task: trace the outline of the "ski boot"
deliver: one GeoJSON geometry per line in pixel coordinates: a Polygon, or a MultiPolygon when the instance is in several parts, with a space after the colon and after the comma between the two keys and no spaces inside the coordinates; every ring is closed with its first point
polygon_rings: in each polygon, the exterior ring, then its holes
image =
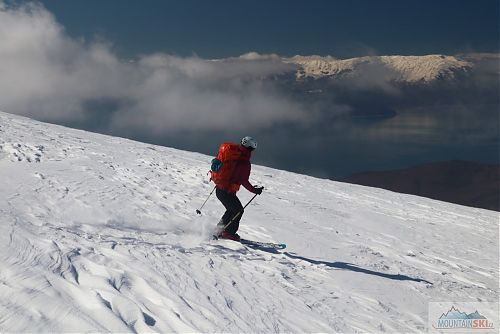
{"type": "Polygon", "coordinates": [[[222,232],[219,236],[219,238],[223,239],[227,239],[235,241],[240,242],[241,239],[239,235],[236,233],[233,234],[226,231],[222,231],[222,232]]]}

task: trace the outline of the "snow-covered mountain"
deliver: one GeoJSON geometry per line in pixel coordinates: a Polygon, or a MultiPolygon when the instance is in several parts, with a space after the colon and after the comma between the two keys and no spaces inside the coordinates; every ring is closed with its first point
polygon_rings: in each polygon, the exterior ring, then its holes
{"type": "Polygon", "coordinates": [[[418,83],[427,84],[439,80],[458,80],[467,78],[479,71],[483,74],[498,76],[500,74],[498,64],[500,60],[500,54],[494,53],[474,53],[454,55],[433,54],[416,56],[410,55],[365,56],[346,59],[341,59],[331,56],[320,56],[316,55],[306,56],[297,55],[292,57],[282,57],[275,54],[263,55],[253,52],[239,56],[242,61],[271,61],[276,64],[285,63],[293,66],[290,70],[294,75],[295,80],[300,82],[306,79],[315,79],[328,78],[333,80],[344,78],[363,78],[371,80],[375,77],[379,80],[384,80],[399,83],[408,83],[413,84],[418,83]]]}
{"type": "Polygon", "coordinates": [[[474,59],[466,60],[455,56],[441,55],[426,55],[424,56],[369,56],[347,59],[339,59],[329,56],[324,57],[318,56],[297,56],[290,58],[284,58],[283,61],[290,63],[297,64],[299,68],[296,73],[296,79],[330,77],[334,78],[341,76],[356,75],[360,71],[366,71],[374,67],[378,67],[384,71],[383,75],[389,79],[399,82],[407,82],[411,83],[420,82],[429,82],[442,78],[447,78],[452,79],[458,74],[465,74],[473,70],[475,64],[474,59]]]}
{"type": "MultiPolygon", "coordinates": [[[[285,242],[289,246],[283,251],[253,249],[231,241],[210,241],[210,235],[224,208],[214,197],[209,200],[200,217],[195,213],[213,187],[206,175],[211,157],[42,123],[0,112],[0,332],[404,332],[421,332],[427,329],[428,302],[448,300],[498,301],[498,213],[370,188],[325,180],[254,165],[251,180],[267,189],[246,209],[239,233],[248,240],[285,242]]],[[[240,196],[245,203],[252,195],[242,190],[240,196]]]]}

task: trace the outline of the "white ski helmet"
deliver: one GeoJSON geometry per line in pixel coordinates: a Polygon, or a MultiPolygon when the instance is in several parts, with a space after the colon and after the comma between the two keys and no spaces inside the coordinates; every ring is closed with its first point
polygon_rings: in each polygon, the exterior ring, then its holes
{"type": "Polygon", "coordinates": [[[257,148],[257,141],[253,138],[249,136],[245,136],[247,137],[242,138],[241,143],[241,145],[245,147],[253,150],[257,148]]]}

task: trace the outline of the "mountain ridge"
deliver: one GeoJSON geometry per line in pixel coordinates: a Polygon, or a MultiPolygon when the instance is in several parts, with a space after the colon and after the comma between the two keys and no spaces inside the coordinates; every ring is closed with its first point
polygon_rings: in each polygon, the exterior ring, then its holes
{"type": "Polygon", "coordinates": [[[448,160],[429,163],[402,169],[382,171],[357,173],[341,180],[345,182],[380,188],[402,193],[416,195],[472,207],[484,208],[489,210],[500,211],[500,192],[499,188],[500,170],[500,164],[483,164],[475,162],[458,160],[448,160]]]}
{"type": "Polygon", "coordinates": [[[305,56],[296,56],[283,61],[300,65],[302,69],[297,71],[296,78],[299,79],[329,77],[333,78],[344,75],[353,75],[357,71],[365,70],[369,66],[379,66],[388,72],[384,73],[389,79],[398,82],[408,82],[412,83],[421,82],[430,82],[443,77],[453,79],[457,73],[461,73],[465,74],[472,70],[474,66],[474,62],[462,60],[454,56],[438,55],[412,56],[368,56],[341,60],[331,57],[305,56]]]}
{"type": "Polygon", "coordinates": [[[452,55],[437,54],[421,55],[399,55],[365,56],[341,59],[329,55],[325,56],[313,55],[308,56],[296,55],[292,57],[282,57],[276,54],[264,55],[252,52],[239,56],[239,59],[252,61],[261,60],[271,60],[297,66],[295,73],[296,80],[328,78],[333,79],[358,75],[356,72],[377,69],[379,70],[373,74],[384,75],[389,81],[415,83],[429,83],[441,79],[452,80],[461,75],[467,75],[474,71],[480,62],[500,60],[500,54],[493,53],[487,54],[480,54],[476,53],[452,55]]]}

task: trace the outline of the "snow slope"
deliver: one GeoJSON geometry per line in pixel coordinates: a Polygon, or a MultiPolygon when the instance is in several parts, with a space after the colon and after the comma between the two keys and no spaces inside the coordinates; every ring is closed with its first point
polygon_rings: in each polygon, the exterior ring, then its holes
{"type": "MultiPolygon", "coordinates": [[[[210,199],[200,217],[194,213],[212,189],[206,175],[211,157],[42,123],[0,112],[0,332],[293,332],[420,332],[426,330],[428,301],[496,301],[498,297],[498,213],[365,187],[334,182],[254,165],[251,180],[267,188],[247,209],[240,230],[241,235],[252,240],[286,242],[289,248],[280,252],[252,249],[231,241],[210,241],[210,232],[222,213],[222,205],[214,198],[210,199]]],[[[240,196],[245,203],[252,195],[242,189],[240,196]]]]}

